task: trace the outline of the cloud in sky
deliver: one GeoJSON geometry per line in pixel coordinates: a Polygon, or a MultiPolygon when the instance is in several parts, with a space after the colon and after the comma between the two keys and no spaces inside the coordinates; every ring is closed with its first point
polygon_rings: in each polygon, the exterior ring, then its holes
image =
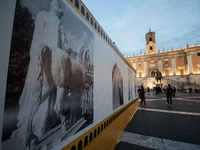
{"type": "Polygon", "coordinates": [[[200,1],[198,0],[132,0],[123,0],[125,1],[117,0],[82,0],[83,2],[93,15],[108,35],[115,43],[119,49],[125,56],[134,54],[139,54],[141,50],[142,52],[146,52],[145,41],[145,35],[149,30],[150,25],[151,31],[155,31],[156,35],[157,49],[163,49],[179,48],[184,47],[188,44],[190,45],[200,43],[200,1]]]}

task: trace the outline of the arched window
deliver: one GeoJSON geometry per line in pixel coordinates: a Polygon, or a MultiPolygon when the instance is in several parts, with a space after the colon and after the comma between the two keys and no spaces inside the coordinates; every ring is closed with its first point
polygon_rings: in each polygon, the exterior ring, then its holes
{"type": "Polygon", "coordinates": [[[93,138],[93,135],[91,131],[90,135],[89,142],[91,142],[93,138]]]}
{"type": "Polygon", "coordinates": [[[103,124],[101,124],[101,133],[103,130],[103,124]]]}
{"type": "Polygon", "coordinates": [[[95,128],[94,133],[94,139],[96,136],[97,130],[95,128]]]}
{"type": "Polygon", "coordinates": [[[86,12],[86,18],[89,22],[89,14],[90,13],[86,12]]]}
{"type": "Polygon", "coordinates": [[[150,37],[149,41],[152,41],[152,38],[150,37]]]}
{"type": "Polygon", "coordinates": [[[92,27],[93,25],[93,18],[91,16],[91,22],[90,20],[92,27]]]}
{"type": "Polygon", "coordinates": [[[79,8],[79,1],[77,0],[75,0],[75,5],[77,8],[78,10],[79,8]]]}
{"type": "Polygon", "coordinates": [[[96,21],[94,25],[95,29],[97,29],[97,26],[96,21]]]}
{"type": "Polygon", "coordinates": [[[88,136],[86,136],[84,140],[84,147],[87,146],[88,142],[88,136]]]}
{"type": "Polygon", "coordinates": [[[82,150],[82,140],[80,140],[78,144],[78,150],[82,150]]]}
{"type": "Polygon", "coordinates": [[[100,133],[100,125],[98,128],[98,136],[100,133]]]}
{"type": "Polygon", "coordinates": [[[85,15],[85,10],[83,6],[81,6],[81,12],[83,15],[84,17],[85,15]]]}
{"type": "Polygon", "coordinates": [[[151,73],[151,77],[155,77],[155,72],[153,70],[151,73]]]}
{"type": "Polygon", "coordinates": [[[152,51],[152,47],[150,47],[150,51],[152,51]]]}
{"type": "Polygon", "coordinates": [[[76,147],[74,146],[70,149],[72,150],[76,150],[76,147]]]}

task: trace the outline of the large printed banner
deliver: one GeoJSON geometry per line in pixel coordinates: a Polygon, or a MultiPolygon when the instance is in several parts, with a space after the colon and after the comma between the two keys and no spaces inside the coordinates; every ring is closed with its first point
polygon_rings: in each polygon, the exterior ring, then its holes
{"type": "Polygon", "coordinates": [[[17,0],[15,9],[9,61],[7,72],[8,72],[6,90],[4,102],[4,106],[0,107],[5,111],[2,115],[2,150],[15,150],[38,149],[41,147],[44,149],[59,149],[63,147],[92,127],[127,103],[136,98],[136,75],[125,63],[118,55],[91,27],[73,8],[66,0],[17,0]]]}

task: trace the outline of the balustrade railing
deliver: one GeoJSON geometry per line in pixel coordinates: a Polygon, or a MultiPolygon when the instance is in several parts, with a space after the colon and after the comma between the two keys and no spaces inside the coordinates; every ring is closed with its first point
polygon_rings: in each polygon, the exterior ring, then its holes
{"type": "Polygon", "coordinates": [[[127,56],[123,56],[126,58],[136,57],[145,56],[152,55],[153,54],[166,53],[174,51],[182,51],[189,48],[200,47],[200,44],[196,44],[194,45],[190,45],[186,47],[179,48],[173,49],[174,48],[167,50],[159,50],[155,52],[146,53],[138,54],[131,55],[127,56]]]}

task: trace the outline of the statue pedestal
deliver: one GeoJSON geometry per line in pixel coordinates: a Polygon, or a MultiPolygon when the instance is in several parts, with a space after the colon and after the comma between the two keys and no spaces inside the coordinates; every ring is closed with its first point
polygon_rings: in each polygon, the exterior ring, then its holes
{"type": "Polygon", "coordinates": [[[162,89],[163,84],[161,84],[163,83],[159,84],[158,83],[154,85],[161,87],[162,89]]]}

